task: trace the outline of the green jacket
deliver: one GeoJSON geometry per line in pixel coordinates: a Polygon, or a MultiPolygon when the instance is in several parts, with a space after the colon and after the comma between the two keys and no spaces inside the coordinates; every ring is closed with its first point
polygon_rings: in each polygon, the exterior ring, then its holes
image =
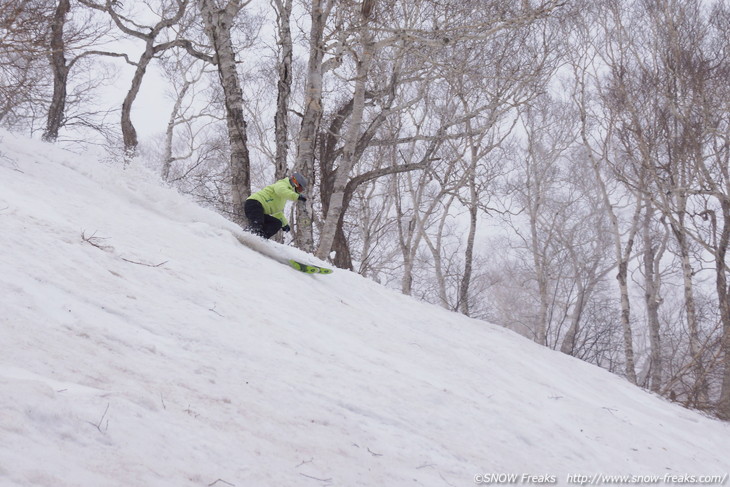
{"type": "Polygon", "coordinates": [[[278,219],[282,222],[282,226],[288,225],[288,221],[283,212],[287,200],[294,201],[298,200],[299,195],[294,189],[288,177],[279,180],[272,184],[252,194],[248,199],[253,199],[259,201],[262,205],[265,213],[278,219]]]}

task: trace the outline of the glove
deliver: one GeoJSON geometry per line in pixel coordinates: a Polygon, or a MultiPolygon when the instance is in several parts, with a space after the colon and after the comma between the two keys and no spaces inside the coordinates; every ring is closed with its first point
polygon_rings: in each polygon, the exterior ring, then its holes
{"type": "Polygon", "coordinates": [[[287,232],[291,231],[290,230],[290,226],[288,224],[282,227],[282,231],[287,232]]]}
{"type": "Polygon", "coordinates": [[[307,200],[307,198],[303,195],[300,194],[298,198],[299,201],[306,202],[307,200]]]}

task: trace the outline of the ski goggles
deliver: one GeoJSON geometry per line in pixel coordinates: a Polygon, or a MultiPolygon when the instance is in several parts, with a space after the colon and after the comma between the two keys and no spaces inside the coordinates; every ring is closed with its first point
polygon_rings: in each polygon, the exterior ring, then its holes
{"type": "Polygon", "coordinates": [[[298,182],[294,176],[292,176],[291,179],[291,181],[294,185],[295,189],[297,193],[300,193],[304,190],[303,189],[302,185],[298,182]]]}

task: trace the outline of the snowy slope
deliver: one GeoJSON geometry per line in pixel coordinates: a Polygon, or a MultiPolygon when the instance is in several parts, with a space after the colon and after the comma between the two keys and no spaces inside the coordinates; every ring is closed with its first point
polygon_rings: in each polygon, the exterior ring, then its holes
{"type": "MultiPolygon", "coordinates": [[[[330,276],[303,275],[239,244],[235,225],[162,186],[144,169],[110,167],[49,145],[0,131],[0,486],[405,486],[466,486],[484,481],[480,474],[529,474],[553,476],[558,484],[567,484],[568,475],[726,475],[730,470],[730,427],[659,399],[600,369],[540,347],[508,331],[427,305],[342,270],[330,276]]],[[[277,251],[314,261],[295,249],[278,246],[277,251]]]]}

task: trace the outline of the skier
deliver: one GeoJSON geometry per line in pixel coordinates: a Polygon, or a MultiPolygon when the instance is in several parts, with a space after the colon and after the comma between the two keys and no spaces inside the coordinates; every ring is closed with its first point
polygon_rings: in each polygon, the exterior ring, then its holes
{"type": "Polygon", "coordinates": [[[306,201],[306,197],[301,193],[305,191],[308,181],[302,174],[295,172],[289,177],[281,179],[251,195],[244,203],[244,212],[249,223],[248,230],[266,239],[270,238],[280,230],[287,232],[291,230],[283,211],[287,200],[294,201],[306,201]]]}

